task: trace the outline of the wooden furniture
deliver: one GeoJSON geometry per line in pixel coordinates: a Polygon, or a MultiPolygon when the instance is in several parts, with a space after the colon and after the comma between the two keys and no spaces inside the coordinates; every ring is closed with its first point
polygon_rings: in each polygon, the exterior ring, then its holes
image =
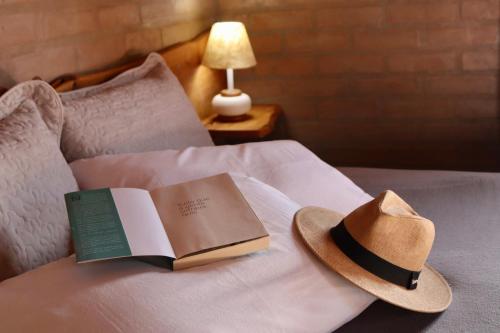
{"type": "MultiPolygon", "coordinates": [[[[157,52],[163,56],[169,67],[179,80],[198,113],[201,119],[211,114],[211,108],[210,103],[213,96],[223,89],[226,85],[224,72],[220,70],[214,70],[202,65],[201,62],[203,56],[209,33],[205,31],[190,41],[179,43],[157,52]]],[[[106,81],[131,68],[139,65],[144,61],[145,57],[141,57],[132,60],[122,65],[113,67],[100,71],[94,73],[79,75],[70,74],[61,76],[51,81],[51,85],[59,92],[69,91],[101,83],[106,81]]]]}
{"type": "Polygon", "coordinates": [[[209,131],[213,139],[216,144],[228,144],[241,143],[251,141],[260,141],[271,137],[279,126],[278,120],[282,112],[281,106],[268,104],[270,105],[253,105],[251,111],[244,115],[239,117],[223,117],[216,114],[213,114],[203,119],[202,121],[204,125],[209,131]]]}

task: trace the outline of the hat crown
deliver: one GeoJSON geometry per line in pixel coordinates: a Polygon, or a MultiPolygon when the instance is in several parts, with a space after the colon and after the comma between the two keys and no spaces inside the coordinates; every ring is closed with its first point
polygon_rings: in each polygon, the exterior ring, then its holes
{"type": "Polygon", "coordinates": [[[373,200],[359,207],[344,218],[344,223],[351,236],[366,249],[393,264],[412,271],[421,271],[431,250],[435,234],[434,226],[431,221],[417,214],[406,202],[393,192],[389,190],[380,194],[373,200]]]}

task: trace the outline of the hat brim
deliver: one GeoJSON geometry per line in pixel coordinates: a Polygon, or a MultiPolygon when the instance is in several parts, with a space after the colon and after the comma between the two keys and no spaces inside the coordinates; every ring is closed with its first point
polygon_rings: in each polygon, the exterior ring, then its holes
{"type": "Polygon", "coordinates": [[[421,272],[416,289],[410,290],[382,279],[364,269],[355,263],[340,250],[330,236],[329,230],[341,221],[345,216],[327,209],[316,207],[304,207],[295,214],[294,220],[299,233],[308,246],[323,263],[362,289],[391,304],[413,311],[425,313],[434,313],[444,311],[450,304],[452,300],[452,293],[447,281],[434,269],[426,264],[421,272]]]}

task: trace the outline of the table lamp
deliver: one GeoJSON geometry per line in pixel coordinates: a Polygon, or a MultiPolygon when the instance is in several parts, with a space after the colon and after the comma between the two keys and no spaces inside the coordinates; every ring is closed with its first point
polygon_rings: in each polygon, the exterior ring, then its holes
{"type": "Polygon", "coordinates": [[[220,115],[226,117],[233,117],[242,116],[251,109],[251,101],[250,97],[239,89],[234,89],[234,69],[239,69],[248,68],[256,65],[256,60],[244,25],[240,22],[218,22],[212,25],[204,56],[202,62],[205,66],[216,69],[225,69],[227,77],[227,89],[223,90],[212,99],[212,109],[220,115]]]}

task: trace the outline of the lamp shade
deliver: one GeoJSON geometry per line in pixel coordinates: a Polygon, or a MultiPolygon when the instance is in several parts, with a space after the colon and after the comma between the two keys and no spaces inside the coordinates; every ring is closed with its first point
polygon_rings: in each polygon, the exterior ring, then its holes
{"type": "Polygon", "coordinates": [[[208,41],[202,62],[206,66],[216,69],[237,69],[248,68],[256,65],[256,60],[244,25],[240,22],[218,22],[212,25],[208,41]]]}

